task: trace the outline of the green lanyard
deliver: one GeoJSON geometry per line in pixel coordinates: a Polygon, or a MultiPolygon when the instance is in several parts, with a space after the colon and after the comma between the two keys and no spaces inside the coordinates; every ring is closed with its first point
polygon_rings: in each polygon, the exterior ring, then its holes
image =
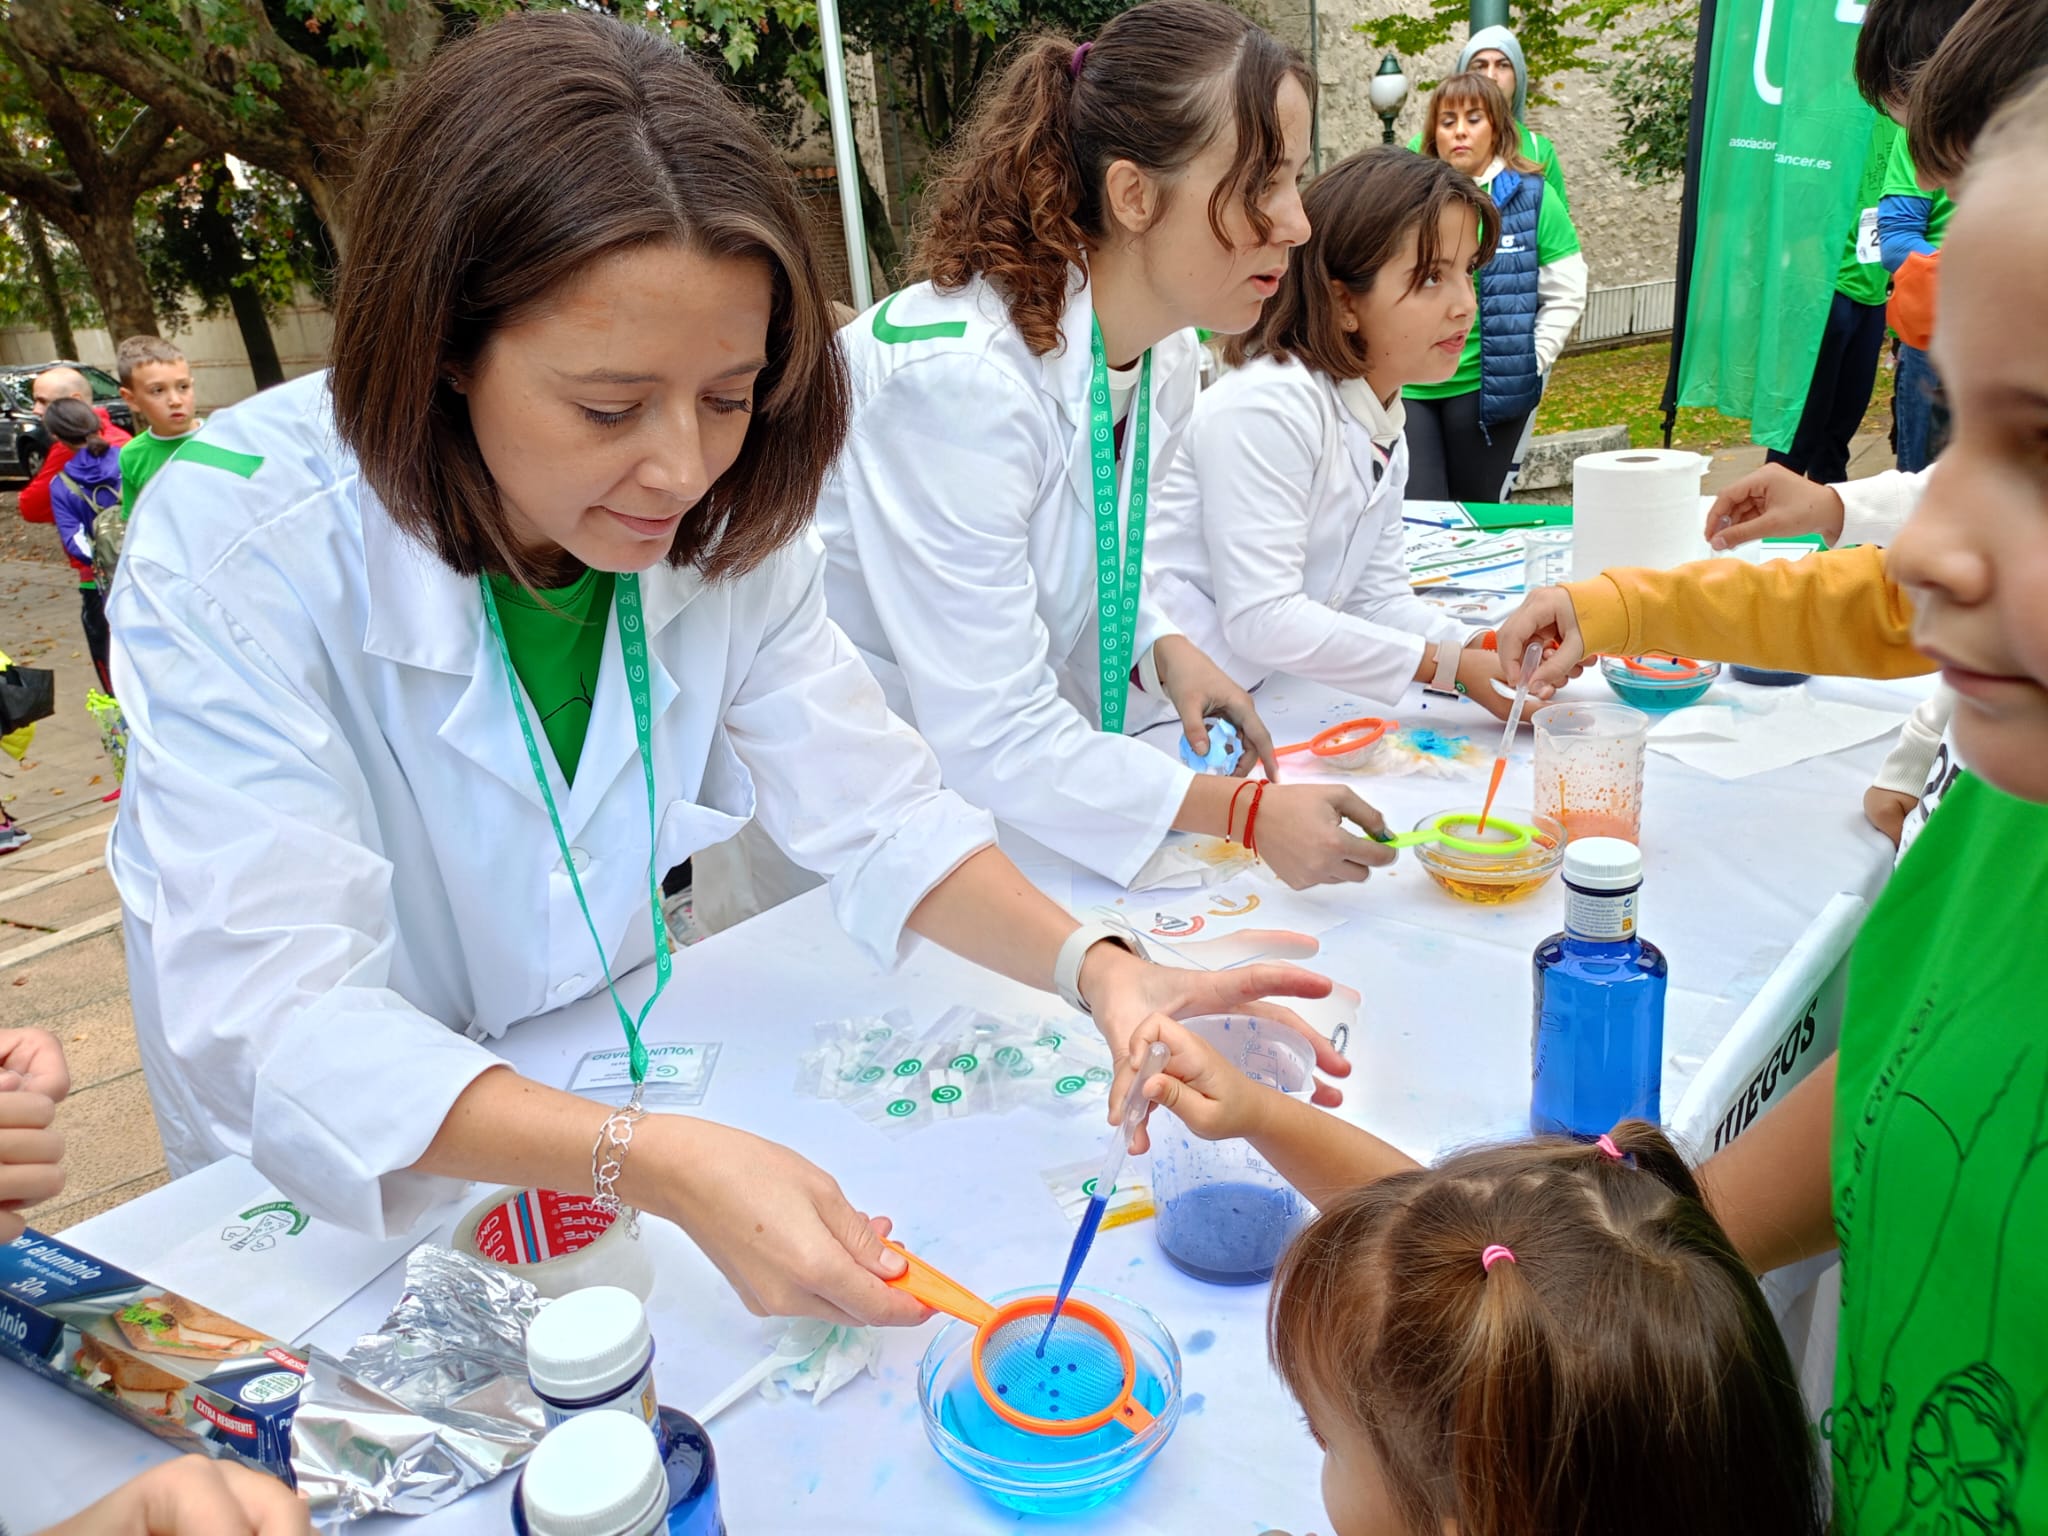
{"type": "Polygon", "coordinates": [[[614,578],[614,603],[629,695],[634,714],[638,751],[645,779],[650,835],[648,874],[657,977],[654,989],[636,1019],[619,997],[602,942],[596,930],[554,800],[488,577],[480,577],[485,614],[495,639],[530,762],[553,828],[556,843],[597,954],[610,993],[628,1041],[633,1103],[638,1103],[649,1060],[639,1030],[670,979],[672,963],[660,898],[656,860],[657,806],[652,755],[649,665],[637,574],[621,573],[614,578]]]}
{"type": "Polygon", "coordinates": [[[1148,348],[1141,361],[1140,380],[1131,414],[1134,422],[1133,463],[1123,557],[1120,570],[1116,456],[1107,364],[1099,323],[1092,323],[1092,372],[1090,420],[1097,561],[1097,582],[1101,675],[1101,728],[1108,733],[1122,733],[1134,650],[1148,491],[1148,450],[1151,356],[1148,348]]]}

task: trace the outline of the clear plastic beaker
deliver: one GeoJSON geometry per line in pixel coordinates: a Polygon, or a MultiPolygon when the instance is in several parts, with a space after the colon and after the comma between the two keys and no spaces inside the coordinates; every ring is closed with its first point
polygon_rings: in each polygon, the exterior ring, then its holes
{"type": "Polygon", "coordinates": [[[1649,718],[1644,712],[1623,705],[1559,703],[1540,709],[1534,716],[1535,811],[1559,821],[1570,838],[1613,837],[1640,844],[1644,754],[1649,718]]]}
{"type": "Polygon", "coordinates": [[[1532,593],[1541,587],[1563,583],[1572,579],[1573,540],[1571,527],[1532,528],[1525,533],[1524,588],[1532,593]]]}
{"type": "MultiPolygon", "coordinates": [[[[1312,1208],[1249,1143],[1237,1139],[1209,1142],[1195,1136],[1168,1112],[1151,1117],[1151,1173],[1160,1248],[1178,1268],[1197,1279],[1220,1284],[1251,1284],[1269,1279],[1284,1247],[1308,1220],[1312,1208]]],[[[1222,1015],[1186,1019],[1185,1025],[1256,1082],[1305,1099],[1313,1093],[1314,1050],[1303,1036],[1283,1024],[1246,1016],[1222,1015]]]]}

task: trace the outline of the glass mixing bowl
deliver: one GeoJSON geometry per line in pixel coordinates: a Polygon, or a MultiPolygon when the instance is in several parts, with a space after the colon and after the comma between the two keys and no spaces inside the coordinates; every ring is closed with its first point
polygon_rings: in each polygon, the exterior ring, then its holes
{"type": "MultiPolygon", "coordinates": [[[[1462,850],[1435,841],[1416,845],[1413,852],[1431,878],[1450,895],[1474,904],[1497,905],[1521,899],[1548,883],[1562,865],[1568,835],[1558,821],[1518,806],[1495,806],[1493,819],[1529,827],[1535,834],[1530,843],[1516,852],[1499,854],[1462,850]]],[[[1443,812],[1419,820],[1415,830],[1422,831],[1443,812]]],[[[1477,807],[1459,810],[1461,815],[1477,815],[1477,807]]]]}
{"type": "Polygon", "coordinates": [[[1699,662],[1684,658],[1661,656],[1628,657],[1602,656],[1601,667],[1602,675],[1623,703],[1647,711],[1667,711],[1694,704],[1703,698],[1722,671],[1720,662],[1699,662]]]}
{"type": "MultiPolygon", "coordinates": [[[[1117,1423],[1071,1438],[1034,1434],[1014,1427],[990,1410],[974,1380],[970,1357],[975,1329],[959,1321],[948,1322],[933,1339],[922,1360],[918,1380],[920,1404],[927,1436],[940,1458],[994,1502],[1021,1513],[1044,1516],[1074,1515],[1109,1502],[1133,1482],[1170,1438],[1181,1414],[1181,1359],[1171,1335],[1151,1313],[1127,1299],[1079,1285],[1072,1292],[1107,1313],[1125,1331],[1135,1358],[1138,1379],[1132,1395],[1153,1415],[1153,1424],[1135,1436],[1117,1423]]],[[[988,1298],[995,1307],[1024,1295],[1045,1294],[1051,1286],[1008,1291],[988,1298]]]]}

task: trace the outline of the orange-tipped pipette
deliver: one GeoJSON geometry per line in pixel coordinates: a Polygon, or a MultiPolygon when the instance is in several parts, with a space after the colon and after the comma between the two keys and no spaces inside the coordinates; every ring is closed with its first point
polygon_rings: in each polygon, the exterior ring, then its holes
{"type": "Polygon", "coordinates": [[[1501,746],[1492,770],[1489,788],[1477,828],[1478,834],[1484,834],[1487,818],[1501,785],[1509,757],[1524,710],[1534,671],[1540,665],[1545,649],[1542,640],[1535,640],[1527,647],[1522,660],[1521,676],[1506,723],[1501,746]]]}

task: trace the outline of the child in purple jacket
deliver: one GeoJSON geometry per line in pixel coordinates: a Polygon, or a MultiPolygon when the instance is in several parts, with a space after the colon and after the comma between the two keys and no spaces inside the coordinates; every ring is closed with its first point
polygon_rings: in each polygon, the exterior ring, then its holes
{"type": "Polygon", "coordinates": [[[78,575],[82,624],[102,692],[112,693],[108,663],[110,632],[92,562],[93,536],[97,517],[104,512],[120,518],[121,480],[119,449],[110,444],[93,409],[75,398],[52,401],[44,414],[43,423],[53,437],[73,450],[71,457],[51,483],[51,508],[64,549],[78,575]]]}

